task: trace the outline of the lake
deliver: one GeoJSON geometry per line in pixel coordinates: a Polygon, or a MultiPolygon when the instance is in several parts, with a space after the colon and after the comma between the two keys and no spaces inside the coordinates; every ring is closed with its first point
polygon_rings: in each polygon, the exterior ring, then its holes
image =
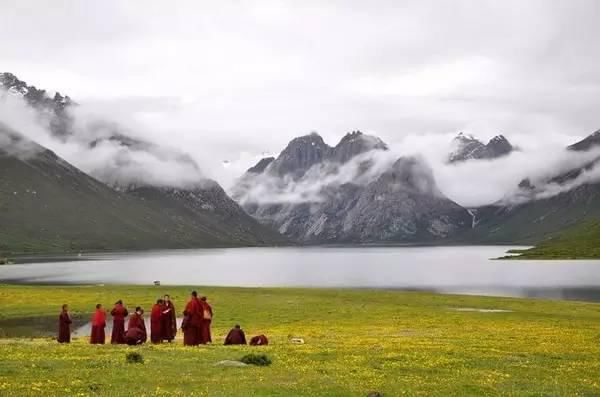
{"type": "Polygon", "coordinates": [[[600,261],[523,261],[489,260],[504,255],[508,249],[521,247],[491,246],[454,246],[450,247],[367,247],[253,248],[178,250],[119,253],[85,254],[77,261],[64,257],[37,258],[40,262],[34,263],[0,266],[0,283],[21,283],[152,284],[155,280],[164,285],[233,286],[248,287],[324,287],[381,288],[501,296],[530,297],[600,301],[600,261]]]}

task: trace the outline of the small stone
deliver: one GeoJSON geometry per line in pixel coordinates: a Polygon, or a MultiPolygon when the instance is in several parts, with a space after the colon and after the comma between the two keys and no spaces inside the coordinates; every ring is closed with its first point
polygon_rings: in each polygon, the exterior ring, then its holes
{"type": "Polygon", "coordinates": [[[380,392],[374,391],[369,393],[368,392],[367,397],[383,397],[383,396],[380,392]]]}
{"type": "Polygon", "coordinates": [[[216,363],[215,366],[232,367],[244,367],[248,365],[244,363],[239,361],[229,360],[224,360],[216,363]]]}
{"type": "Polygon", "coordinates": [[[303,338],[291,338],[290,341],[290,343],[295,344],[304,344],[305,342],[303,338]]]}

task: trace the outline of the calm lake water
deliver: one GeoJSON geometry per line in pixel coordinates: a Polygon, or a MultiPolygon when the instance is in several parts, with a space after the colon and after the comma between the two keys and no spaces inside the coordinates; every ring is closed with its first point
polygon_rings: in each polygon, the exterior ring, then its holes
{"type": "Polygon", "coordinates": [[[600,301],[600,261],[521,261],[489,260],[503,255],[510,247],[494,246],[448,247],[264,248],[208,249],[96,254],[83,256],[77,261],[55,258],[38,258],[39,263],[0,266],[0,282],[23,283],[86,283],[151,284],[157,280],[166,285],[238,286],[248,287],[267,286],[382,288],[503,296],[533,297],[600,301]]]}

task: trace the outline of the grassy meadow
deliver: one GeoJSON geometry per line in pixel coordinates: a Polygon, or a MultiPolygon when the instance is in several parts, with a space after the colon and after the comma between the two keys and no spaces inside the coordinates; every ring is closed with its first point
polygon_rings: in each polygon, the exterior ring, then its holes
{"type": "Polygon", "coordinates": [[[26,286],[0,285],[0,329],[6,337],[0,339],[0,396],[361,396],[377,390],[385,396],[419,395],[428,396],[496,395],[527,396],[600,395],[600,305],[588,303],[463,296],[450,296],[407,292],[360,290],[199,288],[214,305],[213,346],[183,347],[180,333],[176,344],[138,347],[114,346],[90,346],[85,338],[75,339],[71,345],[60,345],[51,337],[22,325],[33,319],[54,331],[60,306],[64,301],[78,317],[87,318],[97,301],[107,306],[120,298],[129,306],[142,305],[148,313],[152,301],[165,292],[172,295],[179,313],[183,308],[191,287],[89,286],[26,286]],[[265,347],[229,347],[221,345],[225,334],[234,323],[240,323],[248,336],[265,333],[272,344],[265,347]],[[214,364],[222,360],[236,360],[250,352],[266,353],[274,362],[270,367],[219,367],[214,364]],[[125,354],[132,351],[140,352],[146,361],[142,364],[126,364],[125,354]],[[305,345],[294,345],[288,341],[292,337],[304,337],[305,345]],[[506,310],[508,312],[479,312],[480,309],[506,310]]]}

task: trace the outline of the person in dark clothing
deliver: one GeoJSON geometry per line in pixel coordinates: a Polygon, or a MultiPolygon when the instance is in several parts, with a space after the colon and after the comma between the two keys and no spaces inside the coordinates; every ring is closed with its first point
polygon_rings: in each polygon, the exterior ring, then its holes
{"type": "Polygon", "coordinates": [[[251,338],[249,343],[251,346],[255,346],[268,345],[268,341],[267,337],[263,334],[257,336],[255,336],[251,338]]]}
{"type": "Polygon", "coordinates": [[[70,343],[71,337],[70,326],[72,322],[70,315],[68,311],[68,305],[63,303],[61,312],[59,316],[59,331],[57,339],[59,343],[70,343]]]}
{"type": "Polygon", "coordinates": [[[236,326],[232,329],[231,329],[227,336],[225,340],[224,345],[243,345],[247,344],[245,334],[243,330],[241,329],[240,325],[234,325],[236,326]]]}

